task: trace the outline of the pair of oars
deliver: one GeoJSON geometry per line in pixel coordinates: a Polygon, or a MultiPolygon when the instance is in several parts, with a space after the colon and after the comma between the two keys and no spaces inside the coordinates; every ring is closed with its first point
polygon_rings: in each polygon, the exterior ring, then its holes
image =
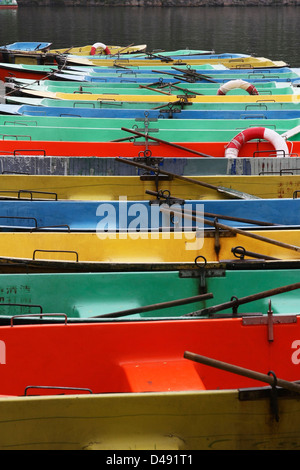
{"type": "MultiPolygon", "coordinates": [[[[300,247],[298,246],[286,243],[263,236],[256,233],[253,233],[246,230],[220,223],[217,221],[213,221],[200,217],[187,214],[184,214],[186,218],[190,219],[196,222],[200,222],[218,229],[221,229],[229,231],[234,234],[238,234],[247,237],[255,239],[266,243],[275,245],[282,248],[292,250],[300,253],[300,247]]],[[[162,213],[163,212],[172,214],[177,215],[181,217],[182,216],[182,212],[175,209],[170,209],[165,207],[161,207],[160,209],[162,213]]]]}
{"type": "Polygon", "coordinates": [[[259,300],[295,290],[300,289],[300,282],[296,283],[278,287],[239,298],[235,298],[227,302],[213,306],[197,311],[183,315],[188,317],[211,316],[218,312],[231,308],[236,308],[242,305],[259,300]]]}
{"type": "MultiPolygon", "coordinates": [[[[203,93],[201,93],[180,87],[170,84],[166,84],[161,88],[170,87],[180,90],[187,94],[188,93],[190,93],[194,95],[198,95],[203,96],[203,93]]],[[[161,89],[154,88],[150,86],[143,85],[139,85],[139,88],[145,89],[149,89],[148,90],[160,93],[171,96],[173,94],[169,91],[170,92],[166,92],[161,89]]]]}
{"type": "MultiPolygon", "coordinates": [[[[191,297],[148,305],[130,309],[105,314],[92,317],[90,318],[115,318],[153,311],[161,309],[174,307],[188,304],[211,299],[213,298],[212,292],[191,297]]],[[[300,283],[296,283],[285,286],[279,287],[253,294],[243,298],[234,300],[217,306],[208,307],[207,309],[198,311],[183,315],[184,316],[198,316],[203,315],[204,310],[208,315],[232,307],[236,307],[238,305],[249,303],[257,300],[287,292],[300,288],[300,283]]]]}
{"type": "Polygon", "coordinates": [[[211,77],[204,74],[199,74],[196,72],[192,72],[187,69],[186,70],[182,69],[182,70],[175,67],[171,68],[177,71],[183,72],[182,75],[174,74],[170,72],[156,70],[152,70],[152,72],[156,73],[169,75],[173,77],[174,78],[182,80],[180,81],[185,81],[190,82],[189,78],[194,80],[192,81],[199,80],[205,80],[212,83],[219,83],[211,77]]]}
{"type": "MultiPolygon", "coordinates": [[[[176,179],[181,180],[185,182],[190,183],[211,189],[231,198],[238,199],[262,199],[258,197],[253,195],[233,189],[221,186],[218,186],[188,177],[181,175],[175,174],[167,171],[160,168],[155,168],[135,161],[117,157],[116,160],[128,165],[130,165],[149,171],[160,174],[169,176],[176,179]]],[[[190,152],[195,153],[194,151],[185,148],[178,145],[174,144],[151,137],[148,138],[161,142],[190,152]]],[[[135,131],[129,130],[128,131],[145,137],[145,135],[135,131]]],[[[201,156],[205,155],[206,154],[201,154],[201,156]]],[[[124,130],[128,130],[123,128],[122,128],[124,130]]],[[[199,154],[199,152],[195,152],[199,154]]]]}
{"type": "MultiPolygon", "coordinates": [[[[174,148],[194,154],[202,157],[209,158],[216,158],[212,156],[183,146],[173,143],[154,137],[153,137],[147,134],[142,133],[134,130],[122,127],[121,130],[131,133],[139,137],[144,137],[145,139],[149,139],[154,141],[160,143],[166,144],[174,148]]],[[[115,142],[124,140],[126,139],[119,139],[112,141],[115,142]]]]}
{"type": "MultiPolygon", "coordinates": [[[[233,216],[229,216],[224,214],[213,213],[207,212],[203,212],[204,217],[214,218],[226,220],[239,222],[247,224],[262,226],[272,226],[277,227],[279,224],[272,223],[268,222],[245,218],[233,216]]],[[[178,201],[179,204],[185,204],[185,201],[177,198],[176,197],[166,196],[163,192],[159,191],[146,190],[145,193],[151,195],[155,196],[158,198],[162,198],[166,199],[166,201],[170,198],[171,201],[178,201]]],[[[188,215],[197,216],[196,211],[192,211],[185,209],[183,215],[187,214],[188,215]]]]}

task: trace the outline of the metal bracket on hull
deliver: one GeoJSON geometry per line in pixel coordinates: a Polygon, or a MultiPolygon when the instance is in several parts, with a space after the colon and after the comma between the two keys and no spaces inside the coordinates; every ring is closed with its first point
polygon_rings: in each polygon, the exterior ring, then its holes
{"type": "Polygon", "coordinates": [[[297,319],[296,315],[275,315],[274,317],[271,307],[271,300],[269,300],[269,307],[267,315],[258,318],[254,317],[243,318],[243,326],[255,325],[259,325],[263,324],[267,325],[268,339],[269,343],[274,341],[274,324],[285,324],[296,323],[297,319]]]}
{"type": "Polygon", "coordinates": [[[172,197],[170,191],[168,190],[162,190],[156,191],[146,190],[145,193],[151,195],[156,196],[156,200],[149,200],[150,204],[165,204],[169,205],[176,204],[182,205],[185,204],[185,200],[180,198],[172,197]]]}
{"type": "Polygon", "coordinates": [[[245,256],[246,256],[258,259],[271,260],[278,260],[278,258],[276,258],[265,255],[262,254],[249,251],[248,251],[242,246],[237,246],[233,248],[232,247],[231,251],[235,257],[239,259],[244,260],[245,256]]]}

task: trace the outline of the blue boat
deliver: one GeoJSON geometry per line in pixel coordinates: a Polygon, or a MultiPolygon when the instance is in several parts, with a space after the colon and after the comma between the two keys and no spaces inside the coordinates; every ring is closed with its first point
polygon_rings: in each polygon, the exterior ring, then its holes
{"type": "MultiPolygon", "coordinates": [[[[127,73],[129,74],[115,74],[107,75],[103,74],[95,75],[82,75],[68,74],[64,72],[58,72],[53,74],[53,79],[78,82],[83,82],[106,83],[110,82],[121,83],[141,83],[146,84],[160,82],[160,84],[177,83],[181,80],[183,81],[187,81],[182,73],[180,78],[177,75],[173,77],[168,76],[168,78],[164,75],[158,73],[150,77],[146,77],[145,74],[127,73]]],[[[300,77],[290,78],[279,78],[281,77],[273,78],[268,76],[263,78],[251,78],[251,83],[262,83],[271,81],[282,82],[287,82],[295,84],[300,84],[300,77]]],[[[203,74],[199,74],[198,78],[194,80],[197,83],[225,83],[231,78],[219,78],[216,76],[206,76],[203,74]]]]}
{"type": "Polygon", "coordinates": [[[30,190],[23,190],[22,195],[19,199],[5,199],[13,196],[11,191],[4,197],[4,192],[0,192],[1,199],[0,216],[0,231],[41,231],[96,232],[101,233],[105,232],[126,231],[130,232],[187,229],[213,229],[215,220],[229,227],[238,227],[244,229],[261,228],[265,230],[275,228],[300,228],[300,199],[276,199],[184,200],[170,197],[162,192],[158,199],[134,201],[127,201],[126,195],[118,201],[101,200],[95,201],[56,200],[54,194],[50,193],[31,194],[34,199],[26,200],[30,195],[30,190]],[[192,219],[196,215],[197,221],[192,219]],[[174,215],[170,215],[170,210],[174,215]]]}
{"type": "Polygon", "coordinates": [[[291,119],[300,118],[300,108],[289,110],[280,109],[276,110],[269,110],[264,107],[260,109],[232,110],[200,110],[180,109],[180,107],[168,107],[159,110],[143,109],[105,108],[91,108],[77,107],[73,109],[70,107],[24,105],[4,104],[0,104],[0,115],[48,116],[59,117],[57,116],[70,117],[105,118],[124,118],[128,119],[143,118],[147,117],[151,119],[246,119],[291,119]]]}
{"type": "Polygon", "coordinates": [[[4,50],[11,51],[23,51],[27,52],[40,51],[44,51],[49,50],[50,46],[51,47],[52,43],[46,42],[16,42],[9,44],[0,46],[0,51],[4,50]]]}

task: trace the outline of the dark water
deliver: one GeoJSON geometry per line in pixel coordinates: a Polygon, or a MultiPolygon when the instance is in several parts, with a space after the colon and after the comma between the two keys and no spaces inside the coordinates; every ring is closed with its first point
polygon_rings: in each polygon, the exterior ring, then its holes
{"type": "Polygon", "coordinates": [[[118,7],[19,7],[18,11],[0,11],[0,45],[18,41],[48,41],[53,43],[53,47],[77,46],[99,42],[124,46],[131,44],[148,44],[148,50],[161,49],[169,50],[186,48],[215,50],[217,52],[237,52],[262,56],[275,60],[284,60],[294,67],[300,67],[299,36],[300,7],[196,7],[184,8],[118,7]]]}

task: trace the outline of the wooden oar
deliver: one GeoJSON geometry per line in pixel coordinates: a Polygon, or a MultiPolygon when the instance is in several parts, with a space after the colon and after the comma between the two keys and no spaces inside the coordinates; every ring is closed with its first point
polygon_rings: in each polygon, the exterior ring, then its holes
{"type": "Polygon", "coordinates": [[[160,93],[166,95],[171,96],[169,95],[173,95],[169,92],[167,92],[154,88],[153,88],[149,86],[143,85],[139,85],[140,88],[148,89],[148,90],[160,93]]]}
{"type": "MultiPolygon", "coordinates": [[[[165,83],[160,87],[163,88],[167,88],[167,87],[182,91],[185,93],[191,93],[191,94],[203,96],[203,93],[196,92],[196,91],[183,88],[176,85],[177,84],[181,82],[177,82],[173,84],[171,83],[165,83]]],[[[144,88],[155,91],[159,91],[158,89],[154,89],[150,87],[152,86],[139,85],[139,88],[144,88]]],[[[164,94],[170,95],[173,93],[169,92],[167,93],[164,94]]]]}
{"type": "MultiPolygon", "coordinates": [[[[196,79],[196,78],[203,79],[203,78],[211,82],[216,83],[218,83],[210,76],[208,76],[204,74],[200,74],[192,70],[185,69],[187,70],[184,71],[185,75],[187,75],[196,79]]],[[[182,73],[182,70],[175,67],[173,67],[171,68],[177,71],[181,71],[182,73]]]]}
{"type": "Polygon", "coordinates": [[[172,87],[170,88],[175,88],[177,90],[183,91],[185,93],[190,93],[195,95],[199,95],[203,96],[205,94],[198,92],[197,92],[193,90],[186,89],[178,86],[174,84],[169,84],[168,86],[172,87]]]}
{"type": "Polygon", "coordinates": [[[211,189],[230,197],[230,198],[241,199],[261,199],[255,196],[232,189],[220,186],[217,186],[188,177],[182,175],[174,174],[159,168],[159,169],[133,161],[119,157],[116,157],[116,160],[129,165],[136,166],[136,167],[157,173],[157,172],[183,181],[185,182],[194,184],[211,189]]]}
{"type": "Polygon", "coordinates": [[[188,78],[191,77],[195,79],[200,79],[205,80],[212,83],[219,83],[210,76],[204,74],[200,74],[195,72],[189,72],[188,70],[178,69],[174,67],[172,67],[172,69],[177,70],[184,73],[180,75],[169,72],[156,70],[152,70],[153,73],[166,74],[172,76],[172,77],[180,80],[183,81],[191,83],[191,80],[188,78]]]}
{"type": "MultiPolygon", "coordinates": [[[[267,222],[233,216],[228,216],[228,215],[205,212],[202,214],[206,217],[221,219],[235,221],[254,225],[265,226],[278,226],[278,224],[271,223],[267,222]]],[[[159,192],[150,190],[146,190],[145,193],[151,195],[155,196],[158,198],[163,198],[167,200],[170,200],[172,204],[174,203],[185,204],[185,200],[180,199],[176,197],[170,195],[166,196],[160,190],[159,192]]],[[[196,216],[196,211],[191,211],[184,208],[184,215],[186,214],[196,216]]]]}
{"type": "MultiPolygon", "coordinates": [[[[197,221],[217,228],[230,231],[235,234],[238,234],[252,238],[271,244],[298,252],[300,252],[300,247],[282,242],[272,239],[234,227],[229,226],[215,221],[213,222],[209,220],[200,217],[196,217],[186,214],[185,217],[189,218],[197,222],[197,221]]],[[[173,213],[182,216],[182,212],[174,209],[170,209],[163,207],[161,207],[160,211],[164,212],[173,213]]]]}
{"type": "MultiPolygon", "coordinates": [[[[204,212],[204,217],[217,218],[245,223],[254,225],[265,226],[279,226],[276,224],[267,222],[244,218],[232,216],[228,216],[223,214],[218,214],[214,213],[204,212]]],[[[195,215],[196,213],[195,211],[191,211],[192,215],[195,215]]],[[[189,211],[185,210],[185,213],[189,213],[189,211]]]]}
{"type": "Polygon", "coordinates": [[[150,60],[154,58],[154,59],[158,59],[162,61],[163,62],[173,62],[177,59],[173,59],[172,57],[164,56],[162,55],[149,52],[146,52],[146,54],[150,59],[150,60]]]}
{"type": "MultiPolygon", "coordinates": [[[[185,77],[183,73],[183,75],[179,75],[164,71],[152,70],[152,72],[156,73],[169,75],[173,77],[175,79],[179,80],[180,82],[184,82],[191,83],[191,80],[185,77]]],[[[203,76],[205,80],[207,80],[208,82],[212,82],[216,83],[214,82],[216,81],[210,80],[204,76],[203,76]]]]}
{"type": "Polygon", "coordinates": [[[277,385],[292,392],[300,393],[300,385],[294,382],[284,380],[277,378],[276,379],[271,375],[264,374],[248,369],[228,363],[217,360],[204,356],[187,351],[184,351],[184,358],[199,363],[223,370],[229,372],[233,373],[256,380],[264,382],[269,384],[273,386],[277,385]]]}
{"type": "Polygon", "coordinates": [[[292,284],[275,288],[240,298],[236,298],[233,300],[197,311],[186,314],[183,316],[201,316],[206,315],[211,316],[216,313],[230,308],[236,308],[241,305],[272,296],[281,294],[285,292],[289,292],[293,290],[296,290],[300,288],[300,282],[292,284]]]}
{"type": "Polygon", "coordinates": [[[211,158],[215,158],[215,157],[193,150],[177,144],[171,143],[167,141],[144,134],[134,130],[122,127],[121,130],[123,130],[127,132],[129,132],[137,136],[142,137],[161,143],[166,144],[175,148],[177,148],[184,151],[198,155],[202,157],[211,158]]]}
{"type": "Polygon", "coordinates": [[[170,301],[144,306],[139,307],[111,313],[95,316],[89,318],[112,318],[125,316],[161,309],[184,305],[213,298],[213,294],[211,293],[204,294],[195,296],[187,298],[170,301]]]}
{"type": "Polygon", "coordinates": [[[131,44],[121,49],[113,54],[110,55],[110,57],[113,57],[120,54],[125,50],[129,48],[135,44],[133,43],[131,43],[131,44]]]}

